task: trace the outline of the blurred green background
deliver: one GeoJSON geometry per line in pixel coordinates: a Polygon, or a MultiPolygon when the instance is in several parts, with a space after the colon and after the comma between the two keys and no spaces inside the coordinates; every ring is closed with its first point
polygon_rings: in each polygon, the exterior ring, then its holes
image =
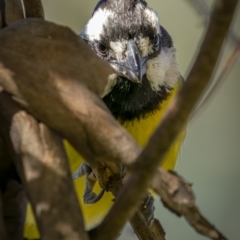
{"type": "MultiPolygon", "coordinates": [[[[186,138],[180,155],[176,170],[189,181],[192,183],[197,197],[197,203],[204,215],[231,240],[240,240],[240,128],[238,124],[240,123],[240,59],[238,59],[233,66],[225,78],[224,82],[221,87],[214,95],[213,99],[207,105],[203,112],[195,118],[189,125],[186,138]]],[[[187,0],[176,1],[174,0],[148,0],[148,4],[158,12],[161,24],[168,30],[172,37],[177,51],[177,58],[180,70],[184,77],[186,77],[204,33],[204,18],[197,13],[187,0]]],[[[82,0],[43,0],[46,19],[70,27],[78,34],[91,15],[93,9],[96,4],[97,0],[90,0],[86,1],[82,0]]],[[[200,240],[207,239],[195,233],[188,225],[184,219],[178,218],[162,207],[161,203],[157,199],[155,215],[160,219],[167,234],[166,236],[168,240],[200,240]]],[[[234,45],[230,40],[227,40],[216,76],[219,74],[227,58],[233,49],[234,45]]],[[[239,5],[233,26],[233,30],[240,38],[240,8],[239,5]]],[[[130,228],[126,227],[124,232],[119,239],[123,240],[131,240],[136,238],[130,228]]],[[[205,2],[210,7],[213,1],[209,0],[205,2]]]]}

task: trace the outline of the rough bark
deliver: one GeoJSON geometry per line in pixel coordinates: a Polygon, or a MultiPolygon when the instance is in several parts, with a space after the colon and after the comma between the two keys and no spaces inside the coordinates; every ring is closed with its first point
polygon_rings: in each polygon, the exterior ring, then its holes
{"type": "Polygon", "coordinates": [[[186,82],[169,107],[163,120],[160,125],[151,138],[149,142],[134,164],[132,174],[121,190],[119,192],[114,205],[102,223],[91,233],[99,240],[108,237],[108,239],[115,239],[117,234],[123,227],[128,218],[132,216],[137,207],[136,202],[140,200],[148,186],[157,168],[160,164],[172,143],[175,139],[181,130],[186,124],[191,112],[201,96],[211,78],[220,55],[222,46],[231,23],[236,6],[238,2],[237,0],[227,1],[229,0],[216,1],[206,34],[198,55],[188,77],[186,82]],[[116,212],[118,212],[118,219],[115,218],[116,212]],[[101,230],[101,236],[98,234],[101,230]],[[132,196],[136,197],[133,200],[132,196]]]}
{"type": "MultiPolygon", "coordinates": [[[[114,72],[108,65],[95,56],[93,52],[70,30],[42,20],[22,20],[6,28],[0,32],[1,47],[0,52],[0,85],[3,89],[11,94],[6,102],[0,100],[2,113],[8,109],[4,104],[11,101],[11,97],[27,111],[39,120],[49,126],[72,144],[99,174],[101,184],[106,184],[116,197],[114,205],[102,223],[96,228],[90,232],[90,238],[95,240],[116,238],[128,219],[132,218],[140,204],[146,190],[152,182],[152,177],[157,175],[156,170],[171,144],[185,125],[192,110],[206,87],[218,59],[223,42],[231,21],[237,1],[220,0],[216,3],[206,36],[195,63],[186,83],[169,108],[164,119],[143,151],[122,127],[115,121],[99,98],[109,78],[114,72]],[[127,176],[123,179],[125,183],[122,188],[122,176],[117,175],[120,163],[125,164],[129,170],[127,176]],[[113,174],[109,183],[107,175],[102,169],[107,166],[113,174]]],[[[60,187],[55,187],[56,196],[52,202],[46,191],[45,180],[28,183],[29,178],[33,181],[34,170],[41,169],[41,173],[46,174],[46,180],[52,174],[56,179],[63,174],[70,182],[70,175],[67,168],[64,153],[54,150],[59,141],[44,125],[38,123],[30,116],[17,110],[19,116],[15,120],[12,135],[15,151],[12,149],[11,142],[6,141],[9,147],[8,151],[12,154],[19,173],[25,184],[32,202],[41,232],[44,232],[44,218],[48,218],[48,224],[54,224],[54,219],[49,217],[47,208],[60,201],[62,209],[65,203],[61,202],[59,192],[60,187]],[[43,187],[43,197],[46,197],[47,205],[40,204],[40,211],[38,207],[37,191],[32,187],[39,184],[43,187]],[[52,171],[54,155],[62,164],[58,165],[60,172],[52,171]],[[28,143],[29,139],[35,139],[36,148],[32,148],[21,143],[28,143]],[[26,138],[26,128],[31,129],[32,137],[26,138]],[[37,155],[37,160],[31,157],[37,155]],[[17,155],[16,162],[16,153],[20,154],[21,158],[17,155]]],[[[195,229],[213,239],[226,239],[202,218],[196,215],[197,211],[191,194],[184,195],[172,205],[169,199],[163,202],[172,210],[187,209],[182,203],[187,199],[188,206],[188,211],[181,212],[195,229]]],[[[82,227],[82,221],[79,219],[80,229],[84,239],[88,238],[82,227]]],[[[62,179],[58,179],[64,189],[72,185],[69,183],[64,186],[62,179]]],[[[165,195],[155,186],[156,190],[163,199],[165,195]]],[[[50,233],[46,230],[54,240],[56,232],[50,233]]],[[[1,131],[6,132],[5,127],[1,125],[1,131]]],[[[60,214],[61,210],[56,209],[56,213],[60,214]]],[[[10,126],[12,119],[6,122],[10,126]]],[[[7,95],[3,91],[0,96],[7,95]]],[[[74,217],[81,216],[80,212],[74,217]]],[[[175,200],[173,195],[170,200],[175,200]]],[[[168,190],[172,190],[170,184],[168,190]]],[[[176,182],[181,183],[179,178],[176,182]]],[[[165,176],[162,172],[161,176],[165,176]]]]}
{"type": "MultiPolygon", "coordinates": [[[[11,141],[5,138],[8,149],[14,148],[10,152],[17,169],[25,188],[34,211],[35,215],[41,234],[41,239],[65,239],[88,240],[87,232],[84,229],[83,220],[76,195],[75,193],[67,158],[64,151],[61,138],[50,130],[42,123],[39,124],[35,119],[17,107],[13,100],[11,99],[9,94],[2,92],[0,95],[0,127],[4,126],[6,134],[4,137],[11,136],[11,141]]],[[[15,203],[22,203],[21,199],[15,199],[15,203]]],[[[23,237],[23,230],[20,235],[23,237]]],[[[24,220],[21,225],[23,227],[24,220]]]]}
{"type": "Polygon", "coordinates": [[[29,112],[68,139],[76,149],[80,152],[82,156],[94,166],[99,162],[112,161],[119,161],[119,159],[129,159],[133,160],[136,155],[137,144],[132,141],[127,145],[131,137],[126,132],[109,114],[109,111],[101,100],[95,94],[100,95],[103,91],[109,76],[114,72],[106,63],[99,59],[85,43],[76,35],[70,30],[42,20],[34,20],[23,20],[4,29],[0,34],[0,39],[2,47],[0,50],[0,84],[7,91],[14,95],[14,99],[24,106],[29,112]],[[67,123],[72,128],[65,128],[67,123]],[[119,152],[126,156],[118,156],[119,152]],[[119,145],[120,138],[123,144],[119,145]],[[102,142],[100,147],[97,142],[102,142]],[[94,71],[87,71],[94,68],[94,71]],[[116,146],[119,150],[115,150],[116,146]],[[17,60],[21,58],[20,62],[17,60]]]}

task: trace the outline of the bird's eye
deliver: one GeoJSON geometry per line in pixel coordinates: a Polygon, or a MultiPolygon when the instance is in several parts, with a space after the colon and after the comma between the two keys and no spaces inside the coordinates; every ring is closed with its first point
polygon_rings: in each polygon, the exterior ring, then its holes
{"type": "Polygon", "coordinates": [[[159,34],[157,35],[153,38],[152,44],[153,42],[153,48],[157,50],[159,49],[160,42],[160,38],[159,34]]]}
{"type": "Polygon", "coordinates": [[[98,53],[102,56],[106,56],[108,52],[108,50],[106,46],[100,42],[98,41],[95,42],[95,47],[98,53]]]}

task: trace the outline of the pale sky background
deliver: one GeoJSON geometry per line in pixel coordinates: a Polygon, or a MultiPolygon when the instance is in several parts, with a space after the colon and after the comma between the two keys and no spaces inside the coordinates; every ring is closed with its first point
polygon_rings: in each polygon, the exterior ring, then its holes
{"type": "MultiPolygon", "coordinates": [[[[197,203],[204,215],[230,240],[240,240],[240,129],[239,125],[240,121],[240,58],[238,60],[226,77],[224,82],[219,90],[215,94],[212,101],[208,104],[204,112],[197,116],[189,125],[186,138],[184,142],[176,170],[180,174],[192,183],[197,197],[197,203]]],[[[203,20],[190,5],[187,0],[149,0],[147,3],[159,13],[161,24],[168,30],[172,37],[177,51],[177,58],[180,70],[185,78],[187,75],[187,71],[191,65],[193,57],[198,47],[204,32],[203,20]]],[[[78,33],[87,21],[97,1],[93,0],[43,0],[46,19],[69,27],[78,33]]],[[[166,236],[167,240],[204,240],[206,238],[197,234],[182,218],[178,218],[162,207],[160,203],[156,200],[156,207],[155,216],[159,218],[167,234],[166,236]]],[[[238,16],[236,16],[233,28],[236,34],[240,37],[240,7],[238,7],[238,16]]],[[[120,238],[122,240],[130,240],[137,239],[128,228],[120,238]]],[[[225,60],[234,46],[228,41],[222,58],[225,60]]],[[[222,69],[223,60],[222,59],[218,72],[222,69]]],[[[212,1],[208,0],[207,2],[209,6],[212,1]]]]}

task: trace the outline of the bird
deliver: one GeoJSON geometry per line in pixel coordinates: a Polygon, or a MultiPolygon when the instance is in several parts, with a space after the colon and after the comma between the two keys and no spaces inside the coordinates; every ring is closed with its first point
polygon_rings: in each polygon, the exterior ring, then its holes
{"type": "MultiPolygon", "coordinates": [[[[155,130],[160,123],[170,102],[183,84],[183,79],[178,69],[175,53],[176,53],[171,36],[164,27],[160,25],[158,14],[143,0],[100,0],[94,9],[91,17],[79,35],[92,49],[99,57],[110,64],[116,73],[111,76],[101,96],[100,96],[115,118],[132,136],[140,146],[144,147],[155,130]]],[[[111,193],[105,192],[98,201],[93,204],[87,204],[83,200],[85,182],[83,178],[79,178],[74,181],[75,187],[82,209],[86,227],[87,229],[94,227],[106,214],[113,203],[113,197],[111,193]]],[[[184,129],[173,144],[165,157],[161,167],[167,170],[172,170],[175,166],[185,134],[184,129]]],[[[83,163],[83,159],[67,141],[65,141],[65,147],[69,160],[72,173],[80,170],[79,166],[83,163]]],[[[25,232],[25,238],[37,238],[38,235],[35,224],[31,224],[32,219],[26,221],[25,232]]],[[[94,191],[98,193],[102,189],[97,185],[94,191]]]]}

